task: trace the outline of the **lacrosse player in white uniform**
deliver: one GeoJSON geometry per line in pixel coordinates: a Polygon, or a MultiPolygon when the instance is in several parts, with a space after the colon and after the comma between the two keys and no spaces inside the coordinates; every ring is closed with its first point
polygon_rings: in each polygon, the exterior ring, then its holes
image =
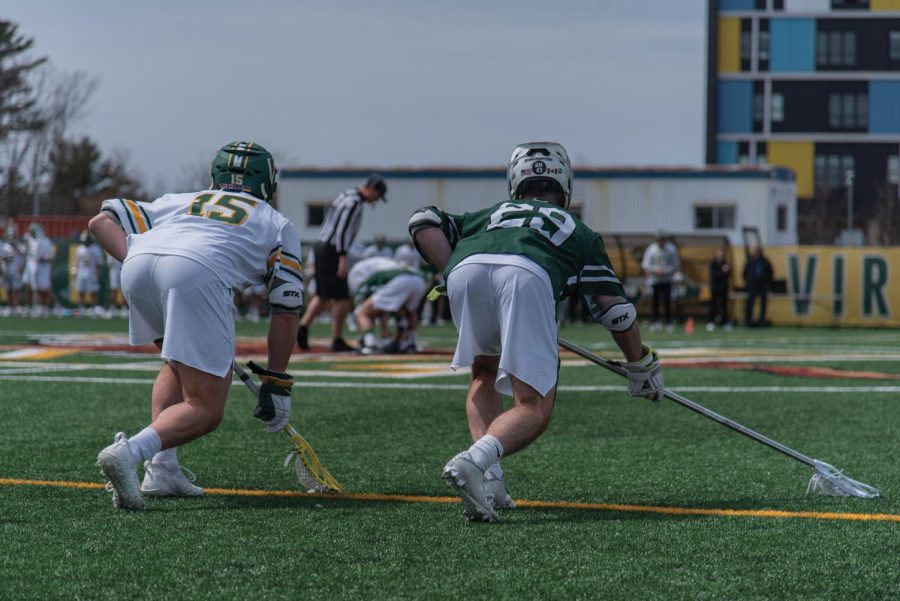
{"type": "Polygon", "coordinates": [[[221,423],[231,375],[236,342],[231,290],[265,282],[272,311],[268,336],[268,369],[255,368],[262,385],[254,415],[264,421],[269,432],[278,432],[287,424],[291,409],[290,389],[294,380],[286,371],[295,341],[303,292],[300,241],[293,225],[268,203],[274,194],[276,170],[272,157],[262,146],[238,141],[222,147],[212,162],[210,189],[188,194],[168,194],[149,204],[122,199],[105,200],[100,213],[91,220],[90,229],[110,255],[123,261],[121,286],[129,306],[129,334],[132,345],[156,343],[165,361],[152,391],[152,422],[130,439],[118,432],[114,443],[100,452],[97,463],[112,485],[114,506],[125,509],[143,509],[145,495],[196,496],[204,491],[190,483],[179,469],[175,448],[214,430],[221,423]],[[137,468],[144,461],[147,469],[142,485],[138,482],[137,468]]]}
{"type": "Polygon", "coordinates": [[[19,298],[22,287],[22,273],[24,265],[25,247],[16,238],[14,225],[10,225],[5,232],[0,244],[0,261],[2,261],[2,284],[6,294],[7,305],[0,310],[0,316],[8,317],[14,314],[19,314],[19,298]]]}
{"type": "Polygon", "coordinates": [[[657,352],[641,344],[634,306],[628,301],[606,253],[602,239],[570,212],[572,170],[565,148],[551,141],[517,145],[508,164],[509,200],[463,215],[450,215],[432,206],[418,210],[410,219],[409,230],[422,256],[444,272],[453,318],[460,333],[452,367],[472,367],[472,379],[467,400],[468,425],[474,445],[453,457],[444,467],[443,479],[462,498],[465,517],[473,521],[500,521],[495,509],[514,507],[498,463],[501,456],[522,450],[538,437],[549,424],[556,393],[559,359],[555,305],[561,296],[577,296],[594,320],[607,328],[625,356],[629,394],[660,400],[663,388],[657,352]],[[514,406],[503,412],[501,394],[513,396],[514,406]]]}
{"type": "Polygon", "coordinates": [[[362,335],[359,350],[362,354],[373,354],[384,351],[393,352],[416,352],[417,309],[426,292],[426,284],[423,275],[389,257],[372,257],[360,261],[350,269],[348,277],[348,287],[357,305],[354,315],[362,335]],[[383,348],[374,333],[375,321],[393,314],[397,317],[398,329],[394,340],[383,348]],[[405,320],[406,326],[401,333],[400,320],[405,320]]]}
{"type": "Polygon", "coordinates": [[[74,285],[78,298],[78,304],[79,316],[83,316],[96,305],[97,295],[99,291],[99,278],[102,254],[95,251],[94,240],[89,231],[85,230],[80,235],[80,243],[76,249],[75,260],[75,278],[74,285]]]}
{"type": "Polygon", "coordinates": [[[55,255],[55,248],[51,240],[46,236],[42,227],[36,223],[31,223],[26,237],[27,243],[26,260],[24,276],[32,311],[32,316],[41,316],[49,314],[52,297],[51,282],[52,265],[55,255]]]}

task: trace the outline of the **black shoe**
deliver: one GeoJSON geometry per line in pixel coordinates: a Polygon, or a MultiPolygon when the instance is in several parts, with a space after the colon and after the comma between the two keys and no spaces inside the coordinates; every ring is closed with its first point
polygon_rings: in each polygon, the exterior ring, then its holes
{"type": "Polygon", "coordinates": [[[333,352],[352,352],[356,350],[355,348],[346,343],[346,341],[342,338],[333,339],[330,349],[333,352]]]}
{"type": "Polygon", "coordinates": [[[306,351],[310,350],[308,339],[308,327],[300,326],[298,330],[297,338],[297,342],[298,346],[301,350],[306,351]]]}

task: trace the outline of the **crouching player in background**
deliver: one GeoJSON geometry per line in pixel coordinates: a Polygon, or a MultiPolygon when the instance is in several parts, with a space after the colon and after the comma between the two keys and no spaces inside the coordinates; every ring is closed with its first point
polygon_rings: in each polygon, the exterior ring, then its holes
{"type": "Polygon", "coordinates": [[[513,507],[499,464],[501,456],[522,450],[547,428],[554,404],[559,364],[555,305],[563,295],[576,295],[594,320],[607,328],[625,356],[629,394],[660,400],[663,388],[657,352],[642,345],[634,307],[628,301],[608,258],[602,239],[567,210],[571,199],[572,170],[565,149],[555,142],[525,143],[514,149],[508,168],[510,200],[459,217],[428,206],[411,216],[409,230],[422,257],[444,271],[453,319],[460,335],[451,367],[472,367],[472,379],[467,398],[468,425],[474,444],[451,459],[443,469],[443,478],[462,498],[465,517],[471,520],[497,522],[500,518],[494,509],[513,507]],[[503,413],[500,394],[513,396],[514,405],[503,413]]]}
{"type": "Polygon", "coordinates": [[[417,341],[418,316],[417,311],[426,291],[426,282],[422,274],[393,259],[385,257],[372,257],[358,262],[349,272],[348,285],[357,305],[354,313],[359,329],[363,333],[359,347],[361,354],[373,354],[381,352],[408,353],[418,352],[417,341]],[[383,347],[374,332],[376,320],[391,313],[397,320],[397,329],[394,339],[383,347]]]}
{"type": "Polygon", "coordinates": [[[175,449],[214,430],[222,420],[236,344],[231,290],[266,282],[272,313],[268,336],[268,369],[255,369],[263,385],[254,415],[264,421],[269,432],[278,432],[287,424],[291,409],[292,378],[286,371],[296,337],[303,292],[298,235],[290,222],[268,203],[274,194],[276,170],[271,155],[259,145],[237,141],[220,149],[212,163],[210,189],[194,193],[166,195],[149,204],[122,199],[105,200],[100,213],[90,221],[90,229],[105,249],[122,262],[122,289],[129,306],[129,334],[132,345],[156,343],[165,362],[155,382],[151,398],[151,424],[130,438],[119,432],[113,444],[100,451],[97,463],[112,485],[114,507],[126,509],[143,509],[145,495],[197,496],[204,492],[181,473],[175,449]],[[147,471],[140,485],[136,468],[143,462],[147,471]]]}

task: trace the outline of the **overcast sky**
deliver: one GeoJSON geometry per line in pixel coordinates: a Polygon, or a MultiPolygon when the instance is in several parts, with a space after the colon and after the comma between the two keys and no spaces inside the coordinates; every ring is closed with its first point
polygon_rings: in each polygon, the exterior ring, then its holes
{"type": "Polygon", "coordinates": [[[279,166],[503,166],[514,144],[536,138],[562,141],[577,164],[696,165],[702,163],[704,118],[705,4],[704,0],[452,0],[175,1],[127,2],[108,0],[0,0],[0,16],[18,23],[23,34],[36,37],[35,54],[48,56],[55,68],[95,75],[100,84],[78,129],[98,141],[105,152],[127,151],[130,163],[153,188],[175,185],[186,173],[208,163],[219,146],[234,139],[255,140],[271,149],[279,166]]]}

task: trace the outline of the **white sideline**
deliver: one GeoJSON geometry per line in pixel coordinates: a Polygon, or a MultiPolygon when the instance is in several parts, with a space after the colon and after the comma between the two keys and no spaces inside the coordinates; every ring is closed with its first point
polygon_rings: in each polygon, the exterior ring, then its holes
{"type": "MultiPolygon", "coordinates": [[[[771,393],[775,392],[816,393],[900,393],[900,385],[888,386],[876,385],[874,386],[755,386],[743,387],[721,386],[679,386],[674,389],[680,392],[745,393],[771,393]]],[[[410,383],[310,381],[298,380],[293,384],[297,387],[314,388],[381,389],[455,390],[462,391],[467,390],[468,386],[464,384],[410,383]]],[[[154,383],[154,379],[140,378],[122,378],[13,375],[0,375],[0,381],[15,381],[38,382],[149,385],[154,383]]],[[[558,390],[562,392],[625,392],[625,385],[561,385],[558,390]]],[[[234,379],[233,384],[240,384],[240,380],[234,379]]]]}

